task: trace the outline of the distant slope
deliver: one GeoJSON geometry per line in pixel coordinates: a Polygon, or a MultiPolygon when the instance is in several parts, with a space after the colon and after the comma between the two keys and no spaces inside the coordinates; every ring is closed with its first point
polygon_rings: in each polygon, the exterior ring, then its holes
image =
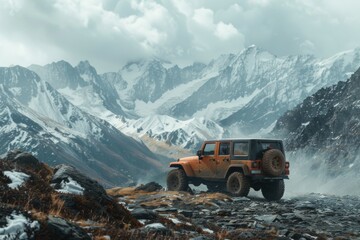
{"type": "Polygon", "coordinates": [[[9,68],[0,68],[0,145],[0,153],[5,153],[11,149],[18,148],[34,153],[43,161],[52,165],[63,163],[71,164],[95,178],[109,185],[121,185],[145,176],[149,173],[156,173],[160,170],[161,166],[152,152],[143,144],[123,134],[105,121],[86,113],[73,105],[46,82],[42,81],[33,71],[17,66],[9,68]]]}

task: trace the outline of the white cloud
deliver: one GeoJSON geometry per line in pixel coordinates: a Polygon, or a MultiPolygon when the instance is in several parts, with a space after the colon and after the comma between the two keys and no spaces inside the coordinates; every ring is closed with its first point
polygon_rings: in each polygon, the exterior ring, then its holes
{"type": "Polygon", "coordinates": [[[203,27],[210,29],[212,29],[214,24],[213,21],[213,11],[209,9],[201,8],[200,9],[196,9],[194,12],[193,20],[198,24],[203,27]]]}
{"type": "Polygon", "coordinates": [[[216,26],[215,35],[221,39],[224,40],[226,40],[233,37],[237,36],[239,33],[237,29],[231,24],[226,24],[222,22],[219,22],[216,26]]]}
{"type": "Polygon", "coordinates": [[[360,34],[356,28],[360,23],[360,16],[358,12],[360,1],[354,0],[317,0],[247,0],[243,1],[227,0],[218,1],[214,0],[173,0],[169,1],[161,0],[40,0],[36,1],[20,0],[0,0],[0,50],[2,54],[0,65],[20,64],[26,66],[31,63],[44,64],[62,59],[74,64],[86,58],[101,71],[115,71],[129,60],[157,56],[178,63],[190,63],[194,61],[207,61],[223,53],[240,51],[244,46],[254,44],[279,55],[306,53],[312,53],[322,56],[328,56],[337,52],[359,46],[360,34]]]}

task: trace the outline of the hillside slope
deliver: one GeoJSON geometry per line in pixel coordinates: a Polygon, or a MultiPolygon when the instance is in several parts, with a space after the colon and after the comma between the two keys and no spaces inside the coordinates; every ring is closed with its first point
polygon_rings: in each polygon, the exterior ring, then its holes
{"type": "Polygon", "coordinates": [[[25,68],[17,66],[9,68],[0,68],[0,133],[0,154],[15,148],[25,150],[33,153],[43,161],[51,165],[65,163],[73,165],[83,172],[90,173],[92,177],[97,178],[105,184],[114,185],[123,185],[145,176],[150,172],[157,173],[161,167],[154,154],[143,144],[125,135],[105,121],[86,113],[72,104],[46,82],[42,80],[33,72],[25,68]]]}

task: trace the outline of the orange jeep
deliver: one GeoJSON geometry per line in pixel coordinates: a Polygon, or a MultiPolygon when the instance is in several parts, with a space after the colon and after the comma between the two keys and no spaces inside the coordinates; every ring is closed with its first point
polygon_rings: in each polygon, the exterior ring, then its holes
{"type": "Polygon", "coordinates": [[[285,159],[283,144],[281,140],[261,139],[226,139],[222,140],[215,140],[205,141],[202,145],[201,149],[197,151],[197,156],[187,157],[178,159],[177,162],[171,162],[169,166],[175,168],[168,173],[167,180],[167,188],[171,191],[186,191],[189,183],[198,186],[205,183],[210,191],[218,191],[225,190],[235,196],[247,196],[251,187],[256,191],[261,190],[263,195],[267,200],[274,201],[281,199],[285,191],[284,179],[288,179],[289,171],[289,163],[285,159]]]}

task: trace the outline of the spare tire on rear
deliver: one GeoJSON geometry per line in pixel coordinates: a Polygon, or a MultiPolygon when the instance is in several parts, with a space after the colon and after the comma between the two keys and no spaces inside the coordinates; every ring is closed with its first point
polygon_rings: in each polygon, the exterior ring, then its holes
{"type": "Polygon", "coordinates": [[[276,149],[270,149],[264,153],[262,161],[262,169],[265,174],[269,176],[281,176],[283,173],[285,169],[285,157],[283,153],[280,150],[276,149]]]}

